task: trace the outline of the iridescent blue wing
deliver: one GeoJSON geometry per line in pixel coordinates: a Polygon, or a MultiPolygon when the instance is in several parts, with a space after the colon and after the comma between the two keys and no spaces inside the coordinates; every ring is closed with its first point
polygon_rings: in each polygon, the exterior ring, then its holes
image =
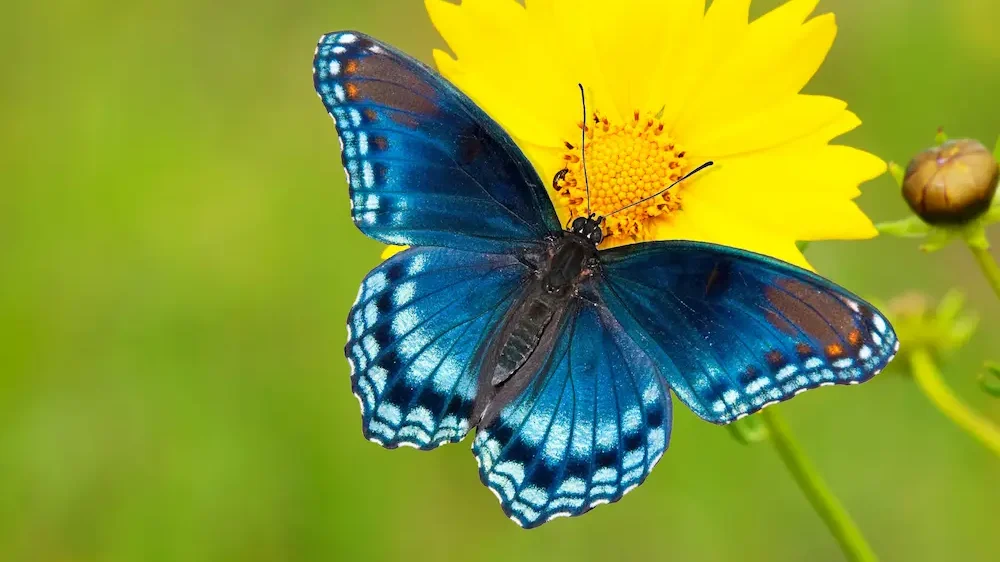
{"type": "Polygon", "coordinates": [[[717,423],[727,423],[816,386],[861,383],[881,371],[898,350],[898,340],[890,324],[874,307],[820,276],[772,258],[713,244],[671,241],[639,244],[601,251],[602,275],[601,292],[611,310],[642,348],[649,351],[679,398],[702,418],[717,423]]]}
{"type": "Polygon", "coordinates": [[[321,99],[335,121],[342,145],[342,158],[348,178],[354,223],[367,235],[385,243],[408,245],[429,245],[481,251],[504,250],[510,240],[532,241],[561,230],[555,211],[534,169],[508,135],[465,95],[421,63],[365,35],[354,32],[336,32],[321,37],[314,59],[314,84],[321,99]]]}
{"type": "Polygon", "coordinates": [[[388,448],[404,445],[425,449],[461,440],[471,427],[469,419],[475,398],[477,379],[472,363],[482,341],[502,317],[518,294],[529,269],[516,259],[507,255],[494,255],[440,248],[416,247],[395,255],[370,272],[362,284],[348,320],[348,341],[344,349],[351,366],[352,388],[361,405],[364,434],[367,438],[388,448]]]}
{"type": "Polygon", "coordinates": [[[574,299],[546,364],[523,392],[506,405],[487,427],[480,427],[473,444],[483,482],[497,495],[505,513],[522,527],[532,528],[556,517],[580,515],[597,505],[613,502],[641,483],[665,451],[670,434],[671,414],[669,394],[657,367],[602,304],[574,299]]]}

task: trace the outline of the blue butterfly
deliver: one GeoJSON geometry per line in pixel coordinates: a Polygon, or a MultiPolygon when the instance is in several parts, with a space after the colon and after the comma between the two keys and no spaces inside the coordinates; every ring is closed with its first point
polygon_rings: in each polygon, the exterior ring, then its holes
{"type": "Polygon", "coordinates": [[[404,445],[426,450],[461,439],[476,426],[473,448],[482,480],[498,497],[505,513],[522,527],[534,527],[559,516],[575,516],[618,499],[642,482],[668,446],[671,423],[670,390],[702,419],[723,425],[817,386],[861,383],[880,371],[898,350],[897,336],[885,318],[868,303],[815,274],[768,257],[717,245],[686,241],[649,242],[598,251],[602,218],[580,217],[563,230],[540,178],[510,137],[463,93],[421,63],[359,32],[336,32],[321,37],[314,59],[314,84],[339,133],[355,225],[365,234],[384,243],[412,246],[375,267],[364,280],[349,315],[346,352],[366,438],[388,448],[404,445]]]}

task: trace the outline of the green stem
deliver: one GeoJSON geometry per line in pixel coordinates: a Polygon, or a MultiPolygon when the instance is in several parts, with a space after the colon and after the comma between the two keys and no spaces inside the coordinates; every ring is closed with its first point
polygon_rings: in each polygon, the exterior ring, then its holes
{"type": "Polygon", "coordinates": [[[760,415],[768,429],[771,439],[779,456],[814,509],[822,519],[836,539],[848,560],[853,561],[878,561],[877,557],[844,507],[834,495],[800,447],[795,441],[785,421],[776,407],[771,407],[761,411],[760,415]]]}
{"type": "Polygon", "coordinates": [[[988,420],[977,415],[958,399],[945,384],[930,352],[923,348],[917,348],[909,351],[909,360],[912,373],[915,380],[920,388],[934,404],[943,413],[962,429],[980,441],[1000,457],[1000,430],[988,420]]]}
{"type": "Polygon", "coordinates": [[[970,249],[997,297],[1000,298],[1000,267],[991,255],[988,249],[975,246],[969,245],[970,249]]]}

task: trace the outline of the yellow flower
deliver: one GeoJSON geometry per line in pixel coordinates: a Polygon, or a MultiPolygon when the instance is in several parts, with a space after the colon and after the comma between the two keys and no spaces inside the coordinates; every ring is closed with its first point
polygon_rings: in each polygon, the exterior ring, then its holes
{"type": "Polygon", "coordinates": [[[432,21],[457,58],[437,49],[433,56],[440,72],[481,106],[513,136],[548,185],[559,174],[550,195],[563,221],[587,213],[581,157],[582,109],[578,82],[585,86],[587,106],[586,158],[593,211],[602,215],[655,193],[707,159],[718,164],[696,175],[666,193],[606,219],[605,246],[657,239],[705,240],[767,254],[808,268],[795,241],[865,238],[877,235],[873,225],[854,202],[859,184],[883,173],[886,164],[875,156],[854,148],[829,144],[830,140],[857,127],[861,121],[839,99],[799,93],[825,59],[837,31],[833,13],[808,19],[818,0],[793,0],[748,24],[749,0],[714,0],[706,13],[704,0],[526,0],[526,7],[515,0],[464,0],[459,6],[444,0],[425,0],[432,21]]]}

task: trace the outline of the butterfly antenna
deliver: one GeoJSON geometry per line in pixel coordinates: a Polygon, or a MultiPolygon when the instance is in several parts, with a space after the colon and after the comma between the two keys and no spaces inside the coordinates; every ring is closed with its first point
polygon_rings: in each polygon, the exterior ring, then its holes
{"type": "Polygon", "coordinates": [[[707,161],[686,174],[665,188],[652,195],[623,207],[605,216],[611,216],[621,211],[628,209],[651,199],[655,198],[696,173],[714,164],[714,161],[707,161]]]}
{"type": "Polygon", "coordinates": [[[584,89],[582,83],[577,83],[581,93],[581,100],[583,111],[583,116],[581,138],[581,152],[582,166],[584,177],[586,190],[587,204],[587,216],[591,215],[589,181],[587,172],[585,151],[586,135],[588,120],[584,89]]]}

